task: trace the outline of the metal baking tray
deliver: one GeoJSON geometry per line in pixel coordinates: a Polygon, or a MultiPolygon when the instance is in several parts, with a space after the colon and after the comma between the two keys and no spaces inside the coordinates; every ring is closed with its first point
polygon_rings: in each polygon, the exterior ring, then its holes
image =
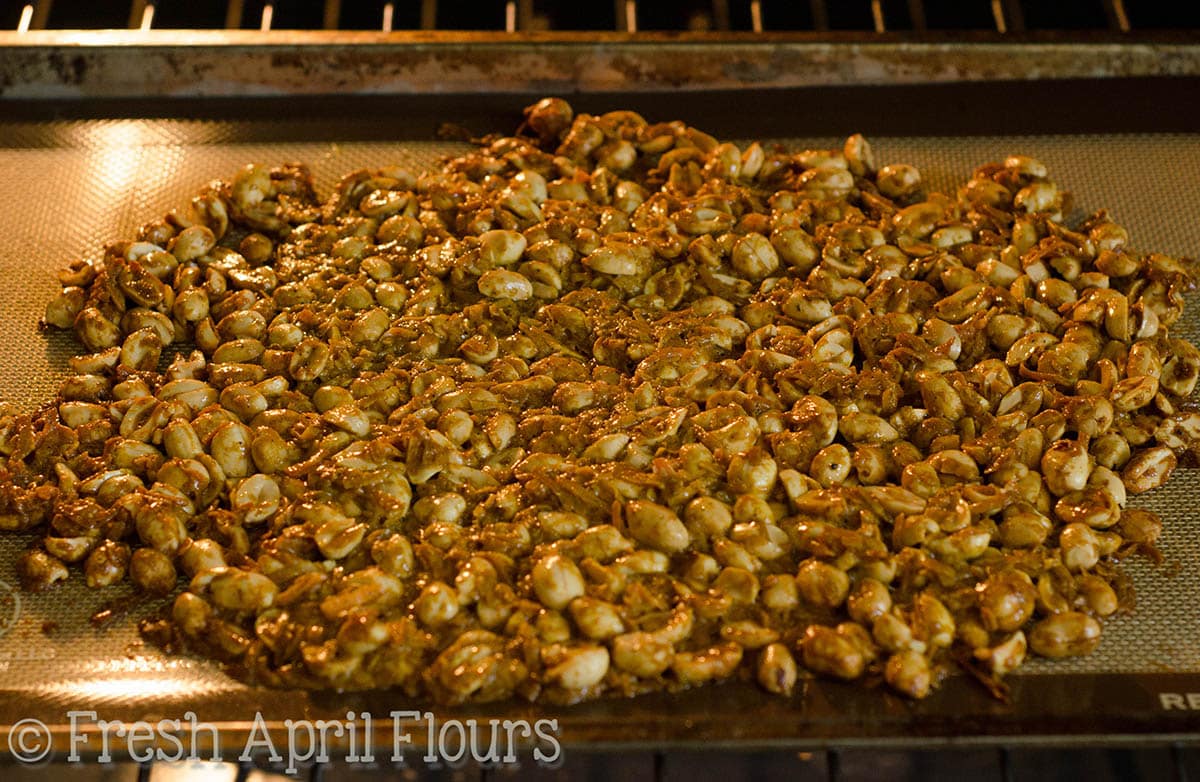
{"type": "Polygon", "coordinates": [[[1086,29],[998,33],[990,31],[863,32],[859,31],[719,32],[592,32],[408,31],[404,32],[199,30],[0,31],[0,96],[7,98],[80,98],[117,97],[324,95],[349,93],[424,96],[434,94],[487,95],[497,91],[700,91],[884,84],[924,84],[1040,79],[1154,78],[1200,76],[1200,42],[1194,32],[1183,30],[1119,32],[1086,29]]]}
{"type": "MultiPolygon", "coordinates": [[[[411,701],[398,692],[353,693],[277,691],[244,685],[204,660],[164,656],[137,639],[135,621],[162,608],[120,588],[90,592],[77,575],[48,594],[16,594],[14,560],[31,538],[0,535],[0,738],[21,719],[46,723],[56,754],[72,749],[68,713],[83,709],[109,720],[180,718],[189,710],[220,729],[223,750],[243,747],[257,712],[277,737],[288,719],[346,719],[347,711],[375,716],[380,746],[390,746],[393,725],[383,723],[392,710],[429,710],[444,718],[557,719],[563,747],[820,747],[858,745],[1200,742],[1200,514],[1200,471],[1180,469],[1168,486],[1134,501],[1164,515],[1163,564],[1127,563],[1139,595],[1137,612],[1109,620],[1097,653],[1071,662],[1031,662],[1012,678],[1009,703],[994,699],[965,676],[955,676],[925,701],[914,703],[877,689],[818,680],[806,682],[791,699],[766,695],[750,683],[736,682],[675,694],[604,700],[567,708],[515,702],[446,710],[411,701]],[[102,606],[119,606],[124,616],[97,629],[88,619],[102,606]]],[[[478,133],[512,130],[533,93],[484,96],[291,98],[268,101],[168,101],[16,103],[0,125],[0,314],[0,399],[30,406],[52,395],[75,347],[70,336],[35,329],[44,304],[57,290],[53,271],[74,256],[96,257],[105,242],[129,236],[137,225],[183,203],[203,184],[248,162],[306,161],[326,191],[339,175],[357,167],[399,163],[424,168],[463,146],[435,139],[433,128],[448,120],[478,133]]],[[[916,163],[935,189],[951,188],[982,163],[1020,152],[1041,158],[1083,211],[1108,206],[1142,248],[1195,257],[1200,249],[1200,125],[1185,98],[1195,83],[1156,79],[778,90],[747,92],[596,94],[573,96],[581,110],[636,108],[653,120],[680,118],[731,139],[772,137],[791,147],[829,146],[855,130],[868,132],[880,161],[916,163]],[[1175,132],[1149,132],[1151,108],[1162,127],[1175,132]]],[[[1182,332],[1200,340],[1200,302],[1194,302],[1182,332]]],[[[411,730],[415,746],[425,739],[419,723],[411,730]]]]}

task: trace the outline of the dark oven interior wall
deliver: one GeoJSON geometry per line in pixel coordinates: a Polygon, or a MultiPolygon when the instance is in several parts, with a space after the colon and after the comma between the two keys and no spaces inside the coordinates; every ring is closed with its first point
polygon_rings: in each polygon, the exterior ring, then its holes
{"type": "MultiPolygon", "coordinates": [[[[775,90],[563,93],[578,111],[598,113],[619,108],[641,112],[650,121],[677,118],[725,138],[863,133],[867,135],[978,135],[1095,132],[1190,132],[1200,130],[1200,77],[1180,77],[870,86],[813,87],[775,90]]],[[[519,108],[545,96],[539,93],[499,93],[476,95],[304,96],[235,98],[186,98],[5,101],[5,115],[8,122],[84,119],[149,118],[229,120],[246,124],[245,132],[252,138],[278,135],[284,127],[288,136],[308,141],[334,137],[349,140],[429,140],[446,131],[448,122],[458,132],[477,135],[508,130],[520,123],[519,108]]]]}

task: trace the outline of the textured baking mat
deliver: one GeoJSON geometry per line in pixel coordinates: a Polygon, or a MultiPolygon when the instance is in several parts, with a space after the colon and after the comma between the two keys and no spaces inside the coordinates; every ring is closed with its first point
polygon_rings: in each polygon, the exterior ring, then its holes
{"type": "MultiPolygon", "coordinates": [[[[97,257],[105,242],[130,236],[137,226],[183,204],[209,179],[228,176],[246,162],[280,163],[297,160],[309,163],[325,193],[340,175],[358,167],[401,164],[424,169],[463,146],[437,142],[294,142],[285,127],[276,139],[262,129],[229,123],[158,120],[0,125],[0,399],[31,407],[52,394],[75,347],[68,334],[40,334],[35,327],[45,302],[58,291],[53,272],[72,257],[97,257]]],[[[157,609],[126,590],[90,591],[77,574],[47,595],[12,595],[4,587],[15,584],[14,562],[31,537],[1,535],[0,548],[0,677],[5,689],[87,699],[97,706],[143,694],[236,693],[247,689],[205,661],[164,656],[139,643],[135,620],[157,609]],[[92,614],[107,603],[127,611],[100,629],[88,623],[92,614]]],[[[979,164],[1019,152],[1044,160],[1059,185],[1073,191],[1081,210],[1105,206],[1129,229],[1136,247],[1194,256],[1200,251],[1200,135],[1163,134],[871,139],[879,162],[913,162],[934,189],[954,188],[979,164]]],[[[1200,673],[1200,472],[1180,469],[1167,487],[1133,501],[1164,515],[1163,566],[1133,561],[1127,567],[1137,587],[1138,611],[1107,621],[1100,649],[1088,657],[1062,662],[1032,661],[1022,669],[1023,675],[1200,673]]],[[[831,146],[840,140],[815,138],[782,140],[789,148],[831,146]]],[[[1200,332],[1196,302],[1183,335],[1195,340],[1200,332]]]]}

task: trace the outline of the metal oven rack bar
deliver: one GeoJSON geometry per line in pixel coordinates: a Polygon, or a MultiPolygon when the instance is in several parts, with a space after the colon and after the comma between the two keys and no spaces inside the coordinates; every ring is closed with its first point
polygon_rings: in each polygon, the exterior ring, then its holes
{"type": "MultiPolygon", "coordinates": [[[[759,33],[790,29],[772,22],[773,13],[786,6],[788,0],[712,0],[708,3],[697,3],[697,12],[710,30],[731,31],[731,14],[749,18],[748,30],[759,33]]],[[[892,26],[884,18],[902,6],[908,18],[899,28],[921,33],[934,26],[948,27],[943,18],[946,9],[938,8],[930,15],[922,0],[835,0],[842,7],[868,8],[872,24],[862,30],[884,33],[892,26]]],[[[253,20],[246,17],[246,0],[207,0],[215,6],[225,5],[223,28],[233,30],[248,26],[265,32],[277,28],[273,21],[274,11],[280,3],[298,4],[298,0],[265,0],[253,20]]],[[[385,33],[397,29],[393,22],[397,9],[408,3],[419,5],[419,29],[436,30],[440,10],[454,11],[451,0],[389,0],[379,5],[377,29],[385,33]]],[[[154,23],[157,8],[174,0],[130,0],[127,14],[121,15],[119,3],[114,5],[111,28],[123,28],[148,32],[163,27],[154,23]]],[[[547,27],[546,14],[536,15],[533,0],[494,0],[504,11],[504,26],[495,28],[511,33],[547,27]]],[[[987,4],[997,34],[1019,33],[1025,29],[1021,0],[967,0],[967,4],[987,4]]],[[[1092,22],[1092,28],[1128,34],[1135,31],[1123,0],[1093,0],[1091,10],[1103,23],[1092,22]]],[[[15,29],[20,32],[48,29],[54,0],[28,0],[23,6],[15,29]]],[[[639,3],[651,0],[611,0],[614,8],[615,30],[630,33],[638,32],[639,3]]],[[[831,0],[806,0],[811,18],[811,31],[826,32],[837,26],[831,22],[831,0]]],[[[334,30],[341,28],[343,0],[323,0],[319,29],[334,30]]],[[[687,19],[676,19],[676,29],[687,29],[687,19]]]]}

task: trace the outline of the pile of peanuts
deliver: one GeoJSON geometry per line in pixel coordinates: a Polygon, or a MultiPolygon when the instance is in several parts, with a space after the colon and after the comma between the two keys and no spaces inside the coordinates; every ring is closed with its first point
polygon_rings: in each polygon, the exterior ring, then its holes
{"type": "Polygon", "coordinates": [[[248,166],[92,262],[78,261],[60,274],[64,292],[46,307],[45,324],[74,331],[84,348],[52,404],[0,417],[0,528],[40,534],[18,565],[25,588],[43,590],[79,571],[93,588],[128,580],[149,596],[176,596],[167,616],[142,626],[152,640],[221,660],[253,681],[286,688],[391,688],[448,704],[520,697],[558,702],[688,687],[741,675],[786,696],[807,676],[878,682],[919,699],[960,666],[996,686],[1027,657],[1086,655],[1100,643],[1102,618],[1133,605],[1122,557],[1155,554],[1160,518],[1126,506],[1127,496],[1160,487],[1200,441],[1200,414],[1187,404],[1200,372],[1200,351],[1170,334],[1193,282],[1191,262],[1130,248],[1126,231],[1101,211],[1068,228],[1069,198],[1029,156],[981,166],[954,195],[927,192],[912,165],[877,166],[861,135],[832,150],[795,151],[724,143],[679,122],[651,124],[632,111],[578,116],[562,99],[531,105],[516,137],[491,137],[429,174],[391,168],[350,173],[322,200],[304,166],[248,166]]]}

